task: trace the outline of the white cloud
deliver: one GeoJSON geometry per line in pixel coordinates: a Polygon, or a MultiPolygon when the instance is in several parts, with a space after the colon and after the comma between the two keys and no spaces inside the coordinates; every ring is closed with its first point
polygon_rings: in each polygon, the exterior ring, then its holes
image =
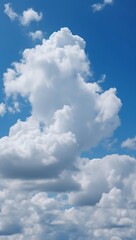
{"type": "Polygon", "coordinates": [[[19,120],[15,125],[10,128],[9,137],[4,137],[0,139],[0,150],[1,152],[0,157],[1,173],[4,177],[8,178],[23,179],[45,179],[52,178],[56,179],[62,171],[66,168],[72,168],[77,152],[77,146],[74,135],[70,132],[59,134],[48,131],[48,133],[40,131],[39,127],[39,123],[31,117],[25,122],[19,120]]]}
{"type": "Polygon", "coordinates": [[[14,11],[11,4],[9,3],[8,3],[4,5],[4,13],[12,20],[16,20],[14,19],[18,18],[18,14],[14,11]]]}
{"type": "Polygon", "coordinates": [[[20,17],[20,21],[22,25],[27,26],[28,25],[33,21],[39,22],[42,18],[42,13],[40,13],[42,12],[38,13],[34,10],[31,8],[28,9],[24,11],[23,12],[22,16],[20,17]]]}
{"type": "MultiPolygon", "coordinates": [[[[59,194],[53,194],[51,196],[37,188],[38,189],[28,189],[28,191],[24,191],[19,183],[10,179],[10,183],[7,183],[7,178],[3,191],[2,188],[0,194],[1,210],[1,217],[2,221],[1,228],[1,233],[2,239],[10,239],[14,240],[18,239],[22,240],[29,239],[36,239],[45,240],[45,235],[49,240],[60,239],[69,239],[74,240],[75,238],[80,240],[84,239],[87,240],[92,239],[96,240],[98,239],[107,240],[111,239],[116,240],[128,238],[132,240],[135,233],[135,207],[132,206],[135,202],[136,198],[134,198],[135,188],[134,181],[135,183],[135,159],[132,159],[126,156],[122,157],[118,155],[116,160],[114,156],[108,156],[104,159],[94,160],[86,160],[87,166],[78,173],[83,181],[87,185],[86,179],[82,178],[83,176],[86,178],[86,172],[85,168],[88,169],[87,179],[88,183],[93,184],[99,174],[101,174],[99,180],[107,181],[109,188],[107,192],[103,190],[100,198],[97,204],[85,206],[70,205],[66,199],[67,194],[63,195],[59,194]],[[97,170],[98,165],[99,166],[98,173],[97,170]],[[131,172],[131,167],[134,170],[131,172]],[[102,168],[101,173],[99,170],[102,168]],[[128,166],[130,167],[128,172],[128,166]]],[[[96,190],[92,187],[88,188],[88,196],[95,198],[95,191],[102,191],[98,187],[98,183],[97,181],[96,190]]],[[[30,185],[36,185],[33,180],[30,185]]],[[[27,186],[31,182],[26,182],[27,186]]]]}
{"type": "Polygon", "coordinates": [[[17,14],[13,9],[11,4],[9,3],[8,3],[4,5],[4,13],[12,20],[17,20],[19,21],[21,25],[26,26],[28,26],[31,22],[35,21],[38,22],[42,19],[42,15],[41,11],[40,13],[38,13],[34,10],[32,8],[26,9],[28,10],[23,11],[22,15],[17,14]]]}
{"type": "Polygon", "coordinates": [[[0,116],[3,116],[4,115],[6,111],[6,107],[4,103],[0,103],[0,116]]]}
{"type": "Polygon", "coordinates": [[[113,4],[113,0],[104,0],[103,3],[97,3],[92,5],[92,8],[94,12],[100,11],[104,9],[106,6],[106,5],[110,5],[113,4]]]}
{"type": "Polygon", "coordinates": [[[116,89],[110,89],[104,92],[103,92],[97,83],[86,83],[85,81],[91,73],[89,69],[89,62],[84,51],[85,43],[80,37],[72,35],[70,31],[66,28],[65,28],[51,35],[48,41],[43,41],[43,43],[32,49],[26,49],[23,54],[23,59],[18,63],[14,63],[14,69],[8,69],[4,76],[5,92],[7,96],[13,96],[19,94],[24,97],[29,99],[32,109],[33,116],[43,123],[53,132],[59,133],[72,132],[75,136],[77,143],[83,149],[89,148],[95,146],[103,139],[110,136],[120,123],[118,115],[121,105],[121,101],[116,96],[116,89]]]}
{"type": "Polygon", "coordinates": [[[38,30],[34,32],[30,32],[29,35],[32,39],[33,40],[38,40],[36,39],[41,40],[43,40],[43,32],[39,30],[38,30]]]}
{"type": "Polygon", "coordinates": [[[99,84],[105,82],[107,77],[106,74],[102,74],[100,78],[97,82],[99,84]]]}
{"type": "Polygon", "coordinates": [[[133,239],[136,225],[135,221],[136,183],[135,177],[136,171],[136,159],[126,155],[121,156],[117,155],[106,156],[101,159],[90,159],[80,158],[82,151],[96,146],[102,141],[111,136],[120,123],[118,114],[121,106],[121,101],[116,95],[116,89],[112,88],[104,92],[97,83],[90,83],[92,74],[89,61],[85,53],[85,43],[83,39],[78,36],[71,33],[69,29],[64,28],[59,31],[52,34],[48,40],[43,40],[42,44],[30,49],[26,49],[23,53],[22,59],[18,62],[14,63],[12,68],[8,69],[4,76],[5,96],[14,102],[14,108],[19,109],[18,100],[21,96],[31,104],[31,115],[24,121],[18,120],[9,130],[9,135],[0,139],[0,216],[0,234],[3,240],[17,240],[34,239],[45,240],[45,235],[48,240],[58,240],[62,239],[69,240],[91,240],[108,240],[133,239]]]}
{"type": "Polygon", "coordinates": [[[103,9],[105,6],[105,4],[97,3],[95,4],[93,4],[92,7],[93,11],[95,12],[103,10],[103,9]]]}
{"type": "Polygon", "coordinates": [[[122,142],[121,147],[123,148],[127,148],[132,150],[136,150],[136,137],[132,138],[129,138],[122,142]]]}
{"type": "Polygon", "coordinates": [[[104,3],[107,4],[112,4],[113,2],[113,0],[104,0],[104,3]]]}
{"type": "Polygon", "coordinates": [[[98,159],[90,160],[85,159],[83,160],[79,159],[77,166],[80,171],[75,174],[74,178],[77,182],[81,184],[82,190],[77,193],[70,193],[70,202],[75,203],[79,205],[96,205],[97,202],[99,202],[99,206],[106,207],[114,207],[109,205],[114,203],[118,208],[123,207],[128,207],[127,204],[132,205],[135,200],[135,196],[133,193],[133,183],[131,182],[132,186],[130,186],[130,181],[134,181],[134,177],[136,169],[136,164],[135,159],[125,155],[120,156],[118,155],[110,155],[112,156],[107,156],[102,159],[98,159]],[[112,201],[110,202],[111,196],[109,196],[113,194],[118,195],[118,198],[112,196],[112,201]],[[130,195],[125,195],[128,191],[130,195]],[[131,198],[131,203],[130,201],[131,198]]]}

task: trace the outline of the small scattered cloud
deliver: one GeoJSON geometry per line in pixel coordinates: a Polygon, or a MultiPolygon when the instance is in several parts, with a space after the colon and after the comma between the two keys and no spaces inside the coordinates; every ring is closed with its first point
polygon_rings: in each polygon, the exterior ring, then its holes
{"type": "Polygon", "coordinates": [[[107,77],[106,74],[102,74],[100,77],[100,79],[96,82],[99,84],[105,82],[107,77]]]}
{"type": "Polygon", "coordinates": [[[23,11],[22,15],[20,15],[14,11],[14,9],[12,7],[11,3],[6,3],[4,6],[4,13],[13,21],[17,20],[19,21],[21,25],[26,26],[28,26],[31,22],[36,21],[34,22],[38,22],[42,19],[42,15],[43,16],[41,12],[39,13],[34,10],[35,9],[30,8],[24,11],[23,11]]]}
{"type": "Polygon", "coordinates": [[[11,3],[6,3],[4,6],[4,13],[12,20],[16,20],[14,19],[18,18],[18,14],[13,10],[11,3]]]}
{"type": "Polygon", "coordinates": [[[0,106],[0,116],[3,116],[4,115],[6,111],[6,107],[4,103],[1,103],[0,106]]]}
{"type": "Polygon", "coordinates": [[[124,148],[131,149],[132,150],[136,150],[136,136],[133,138],[129,138],[122,142],[121,147],[124,148]]]}
{"type": "Polygon", "coordinates": [[[20,22],[23,26],[27,26],[28,25],[33,21],[39,22],[42,18],[42,13],[40,13],[42,12],[38,13],[34,10],[31,8],[28,9],[24,11],[23,12],[22,16],[20,18],[20,22]]]}
{"type": "Polygon", "coordinates": [[[11,104],[6,104],[8,103],[4,104],[6,103],[0,103],[0,117],[2,117],[8,112],[14,114],[21,111],[20,110],[19,102],[15,101],[11,104]]]}
{"type": "Polygon", "coordinates": [[[18,112],[20,112],[20,106],[19,102],[15,101],[14,101],[12,105],[11,107],[11,105],[7,105],[7,111],[10,113],[14,114],[18,112]]]}
{"type": "Polygon", "coordinates": [[[104,4],[98,3],[97,4],[93,4],[92,7],[92,8],[94,12],[100,11],[106,6],[104,4]]]}
{"type": "Polygon", "coordinates": [[[102,11],[106,6],[106,5],[110,5],[113,4],[113,0],[104,0],[103,3],[96,3],[92,5],[92,8],[94,12],[102,11]]]}
{"type": "Polygon", "coordinates": [[[118,141],[117,138],[108,138],[110,139],[107,138],[106,140],[102,142],[102,147],[108,151],[113,150],[114,149],[116,144],[117,144],[118,141]]]}
{"type": "Polygon", "coordinates": [[[33,41],[38,40],[43,40],[44,36],[43,32],[40,30],[38,30],[34,32],[29,32],[29,36],[31,37],[33,41]]]}

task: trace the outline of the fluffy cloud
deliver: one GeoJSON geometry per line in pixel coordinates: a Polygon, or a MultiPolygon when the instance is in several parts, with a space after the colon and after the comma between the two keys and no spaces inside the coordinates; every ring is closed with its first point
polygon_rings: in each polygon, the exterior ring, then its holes
{"type": "Polygon", "coordinates": [[[32,39],[33,40],[38,40],[36,39],[41,40],[43,39],[43,32],[39,30],[38,30],[34,32],[30,32],[29,35],[32,39]]]}
{"type": "Polygon", "coordinates": [[[132,138],[129,138],[122,142],[121,147],[123,148],[127,148],[132,150],[136,150],[136,137],[132,138]]]}
{"type": "Polygon", "coordinates": [[[35,179],[52,178],[56,178],[62,170],[71,166],[74,159],[76,155],[77,148],[74,135],[70,132],[61,134],[56,134],[50,131],[48,133],[39,131],[39,126],[37,122],[31,118],[30,118],[25,122],[18,121],[15,125],[10,128],[9,137],[3,137],[0,141],[0,148],[1,154],[0,156],[1,174],[4,178],[27,179],[35,179]]]}
{"type": "Polygon", "coordinates": [[[14,69],[9,69],[4,75],[5,92],[8,97],[19,95],[28,99],[32,107],[32,115],[39,121],[44,123],[49,130],[58,134],[70,132],[75,135],[76,141],[80,149],[86,149],[95,146],[103,139],[110,136],[120,123],[118,113],[121,106],[120,99],[116,97],[116,90],[112,88],[104,92],[102,90],[97,83],[91,83],[86,81],[92,73],[89,70],[89,62],[84,51],[85,43],[79,36],[73,36],[67,28],[64,28],[54,34],[46,41],[32,49],[26,49],[23,53],[23,57],[19,62],[14,62],[14,69]]]}
{"type": "MultiPolygon", "coordinates": [[[[14,63],[14,69],[9,69],[4,75],[5,93],[7,97],[13,97],[14,100],[19,95],[28,99],[32,108],[32,116],[28,118],[25,122],[19,120],[15,125],[10,128],[9,136],[5,137],[0,140],[0,147],[1,155],[0,157],[1,173],[4,178],[27,179],[46,179],[44,188],[59,189],[64,189],[64,182],[68,185],[65,189],[77,189],[79,185],[70,177],[65,182],[65,177],[69,177],[65,170],[74,171],[76,158],[84,150],[95,146],[102,140],[110,136],[120,123],[118,113],[121,106],[121,101],[117,98],[115,89],[110,89],[104,92],[97,83],[90,83],[85,81],[92,74],[89,70],[89,62],[84,51],[85,43],[79,36],[75,36],[66,28],[64,28],[54,34],[46,41],[32,49],[24,50],[23,57],[18,63],[14,63]],[[47,180],[53,178],[55,178],[50,182],[47,180]]],[[[43,182],[40,186],[43,187],[43,182]]]]}
{"type": "Polygon", "coordinates": [[[18,97],[28,101],[31,107],[31,115],[24,121],[18,120],[9,130],[9,135],[0,139],[0,201],[1,205],[0,218],[0,234],[3,240],[17,240],[34,239],[45,240],[45,235],[48,240],[57,240],[61,239],[66,240],[82,239],[105,240],[135,239],[135,210],[136,195],[135,191],[136,183],[135,177],[136,171],[136,160],[129,156],[112,155],[99,159],[86,159],[80,157],[82,151],[96,146],[102,141],[111,136],[120,123],[118,114],[121,106],[121,101],[116,95],[116,89],[112,88],[104,92],[99,85],[91,82],[92,72],[90,68],[90,63],[85,52],[85,43],[83,39],[76,35],[72,35],[69,29],[64,28],[59,31],[52,34],[48,40],[43,40],[42,44],[30,49],[26,49],[23,53],[22,59],[18,62],[13,63],[4,75],[4,82],[6,99],[8,98],[18,104],[18,97]]]}
{"type": "Polygon", "coordinates": [[[120,156],[118,155],[110,155],[112,156],[107,156],[102,159],[96,159],[92,160],[84,159],[78,159],[77,167],[80,171],[75,174],[74,178],[81,186],[81,190],[77,193],[70,193],[70,202],[80,205],[96,205],[98,201],[100,206],[107,207],[113,207],[114,205],[117,207],[124,207],[124,208],[128,207],[127,204],[132,205],[132,208],[135,200],[135,196],[133,192],[133,185],[135,181],[135,177],[134,177],[136,169],[136,164],[135,159],[125,155],[120,156]],[[130,188],[132,196],[125,195],[126,193],[130,192],[130,188]],[[133,182],[131,187],[129,185],[133,178],[133,182]],[[131,199],[131,203],[127,198],[127,197],[131,199]],[[126,200],[123,203],[123,199],[126,200]],[[116,199],[116,194],[118,196],[116,199]],[[109,200],[112,199],[112,201],[109,200]]]}
{"type": "MultiPolygon", "coordinates": [[[[45,239],[45,235],[49,240],[58,239],[74,240],[75,238],[80,240],[84,239],[87,240],[91,239],[98,240],[100,239],[105,240],[134,239],[135,235],[135,226],[136,228],[135,217],[136,212],[135,209],[136,196],[135,191],[136,181],[135,177],[136,171],[136,159],[127,156],[111,155],[112,156],[107,156],[102,159],[81,159],[77,161],[78,171],[73,173],[75,180],[81,183],[82,191],[86,191],[86,202],[84,194],[84,203],[82,200],[82,205],[76,202],[70,204],[71,193],[66,193],[48,194],[42,190],[38,189],[28,189],[28,190],[21,188],[19,182],[14,180],[9,183],[5,182],[6,190],[2,188],[3,181],[1,181],[1,189],[0,195],[1,209],[0,215],[2,220],[1,231],[2,239],[19,239],[23,240],[28,239],[45,239]],[[8,227],[11,224],[12,232],[9,231],[8,227]],[[99,197],[96,201],[96,193],[99,193],[99,197]],[[11,222],[12,216],[16,216],[13,221],[11,222]],[[105,181],[104,187],[102,186],[105,181]]],[[[82,197],[80,194],[80,201],[82,197]]],[[[77,191],[78,197],[79,199],[79,195],[77,191]]]]}
{"type": "Polygon", "coordinates": [[[21,24],[25,26],[29,25],[32,21],[34,21],[39,22],[42,18],[42,13],[39,13],[39,14],[31,8],[29,9],[28,9],[24,11],[23,12],[23,13],[20,19],[21,24]]]}
{"type": "Polygon", "coordinates": [[[23,11],[22,15],[17,14],[13,9],[11,4],[9,3],[8,3],[4,5],[4,11],[7,16],[12,20],[16,20],[17,19],[20,23],[20,24],[24,26],[28,26],[31,22],[35,21],[38,22],[42,19],[42,15],[41,11],[40,13],[38,13],[34,10],[32,8],[26,9],[28,10],[23,11]]]}
{"type": "Polygon", "coordinates": [[[104,9],[106,5],[110,5],[113,4],[113,0],[104,0],[103,3],[97,3],[92,5],[92,8],[94,12],[100,11],[104,9]]]}

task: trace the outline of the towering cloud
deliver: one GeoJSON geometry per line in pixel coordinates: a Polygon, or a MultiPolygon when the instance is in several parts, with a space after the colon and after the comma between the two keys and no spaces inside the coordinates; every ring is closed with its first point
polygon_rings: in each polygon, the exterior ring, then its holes
{"type": "Polygon", "coordinates": [[[20,94],[23,97],[28,99],[32,107],[32,114],[37,120],[46,124],[46,130],[54,132],[58,134],[70,132],[75,136],[79,148],[84,149],[95,146],[98,142],[107,137],[110,136],[119,124],[119,119],[118,114],[121,104],[120,99],[116,97],[116,89],[110,89],[104,92],[97,83],[87,82],[92,73],[89,71],[89,62],[84,51],[85,43],[83,39],[78,36],[73,36],[71,32],[66,28],[62,28],[59,32],[55,33],[46,41],[32,49],[26,49],[23,53],[23,57],[19,62],[14,62],[14,69],[9,69],[4,75],[5,92],[7,96],[15,96],[20,94]]]}
{"type": "Polygon", "coordinates": [[[0,194],[1,210],[1,219],[4,219],[0,227],[0,234],[5,240],[5,236],[13,240],[18,239],[22,240],[29,239],[44,239],[53,240],[61,239],[72,240],[76,239],[80,240],[85,239],[119,240],[134,236],[135,232],[135,227],[134,210],[136,197],[135,190],[135,185],[136,163],[135,159],[125,155],[121,156],[117,155],[106,156],[101,159],[89,159],[80,157],[83,151],[96,146],[104,139],[111,136],[120,123],[118,114],[121,106],[121,101],[116,95],[116,89],[112,88],[104,92],[98,84],[99,83],[91,82],[92,72],[90,68],[91,65],[85,53],[85,42],[81,37],[72,34],[68,28],[62,28],[61,30],[52,34],[48,40],[43,40],[42,44],[38,45],[34,48],[25,50],[20,61],[12,64],[13,67],[8,69],[4,76],[5,96],[11,100],[17,102],[19,98],[29,101],[31,108],[31,115],[24,121],[19,120],[9,129],[9,135],[0,139],[0,166],[1,188],[0,194]],[[12,216],[16,216],[13,221],[12,216]]]}

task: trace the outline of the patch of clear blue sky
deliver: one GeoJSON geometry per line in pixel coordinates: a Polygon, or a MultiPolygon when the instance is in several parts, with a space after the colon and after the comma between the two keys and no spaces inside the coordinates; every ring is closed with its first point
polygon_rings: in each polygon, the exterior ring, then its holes
{"type": "MultiPolygon", "coordinates": [[[[103,1],[75,0],[28,0],[13,0],[9,1],[1,0],[0,7],[0,34],[1,38],[0,43],[0,86],[2,90],[2,75],[12,62],[19,60],[21,56],[20,52],[27,48],[35,46],[27,35],[29,31],[34,31],[39,29],[46,33],[45,38],[49,37],[52,32],[57,31],[62,27],[68,27],[75,34],[77,34],[84,38],[86,42],[86,51],[92,64],[92,66],[94,73],[94,81],[99,79],[102,73],[107,74],[107,80],[102,85],[103,89],[108,89],[110,87],[116,87],[117,89],[118,95],[122,101],[123,105],[120,112],[121,126],[115,133],[116,137],[121,141],[128,137],[133,137],[136,133],[136,109],[135,105],[136,101],[136,29],[136,15],[135,11],[136,7],[136,0],[114,0],[113,6],[106,6],[104,10],[100,12],[92,13],[91,4],[103,1]],[[3,13],[4,9],[3,7],[6,2],[11,2],[15,11],[20,14],[24,10],[31,7],[37,11],[43,12],[43,20],[38,23],[34,23],[25,28],[20,26],[18,22],[11,22],[7,16],[3,13]]],[[[28,115],[29,109],[26,109],[22,114],[15,116],[4,117],[0,123],[2,134],[6,133],[8,128],[18,117],[23,118],[28,115]]],[[[3,95],[2,91],[0,91],[1,100],[3,95]]]]}

